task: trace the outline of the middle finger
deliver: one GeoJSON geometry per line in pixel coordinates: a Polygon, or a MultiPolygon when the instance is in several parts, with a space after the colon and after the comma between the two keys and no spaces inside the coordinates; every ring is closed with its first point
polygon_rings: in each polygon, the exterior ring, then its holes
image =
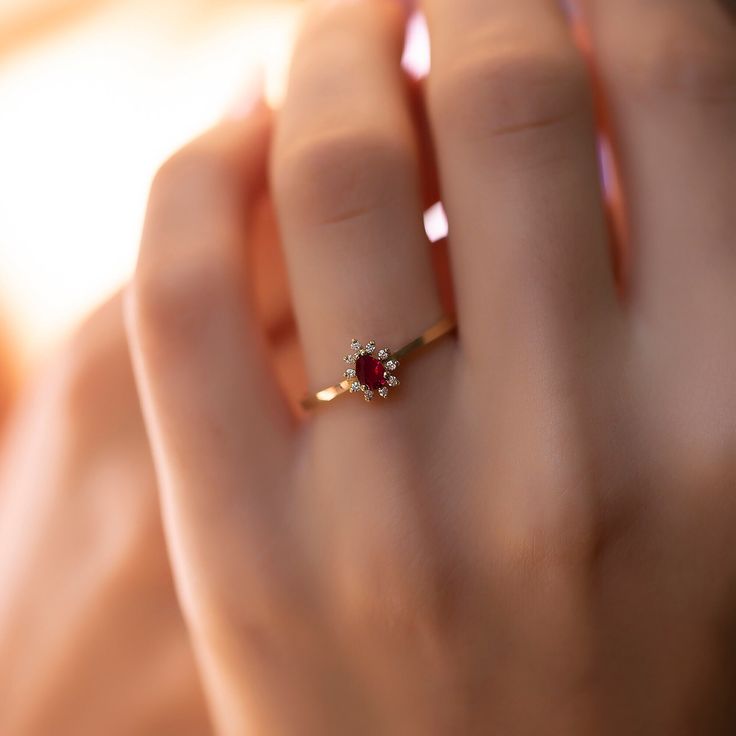
{"type": "Polygon", "coordinates": [[[586,66],[573,41],[565,15],[554,0],[423,0],[432,39],[432,68],[428,82],[428,106],[436,141],[443,198],[450,224],[451,252],[459,315],[468,347],[475,345],[482,351],[517,353],[515,341],[552,334],[565,345],[590,332],[598,320],[613,313],[616,297],[597,161],[594,109],[586,66]]]}

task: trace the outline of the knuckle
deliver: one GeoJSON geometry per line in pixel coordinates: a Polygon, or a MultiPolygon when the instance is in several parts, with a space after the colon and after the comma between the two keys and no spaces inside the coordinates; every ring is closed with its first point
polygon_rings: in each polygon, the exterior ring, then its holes
{"type": "Polygon", "coordinates": [[[151,202],[155,205],[161,201],[164,205],[174,199],[174,204],[178,204],[181,199],[218,185],[223,182],[229,182],[233,175],[232,167],[226,158],[211,146],[206,146],[197,140],[176,152],[160,166],[154,177],[151,189],[151,202]]]}
{"type": "Polygon", "coordinates": [[[598,546],[598,536],[597,528],[587,522],[574,521],[568,518],[551,522],[543,522],[538,519],[530,518],[518,528],[504,531],[501,542],[494,549],[494,567],[498,567],[515,578],[520,575],[527,578],[536,577],[540,574],[572,573],[577,570],[583,570],[593,564],[598,546]]]}
{"type": "Polygon", "coordinates": [[[506,522],[491,542],[492,565],[514,576],[534,577],[540,574],[573,573],[593,565],[603,534],[604,520],[601,515],[601,504],[597,495],[603,491],[596,484],[595,461],[587,457],[586,444],[581,437],[580,443],[568,449],[558,447],[555,451],[556,457],[541,457],[541,453],[525,470],[522,476],[511,480],[509,487],[519,489],[510,493],[515,498],[537,499],[520,514],[517,509],[507,521],[502,508],[500,515],[506,522]]]}
{"type": "Polygon", "coordinates": [[[690,97],[699,101],[720,101],[736,99],[736,46],[732,43],[726,44],[699,30],[692,24],[687,24],[681,19],[674,16],[666,21],[656,25],[647,36],[645,43],[639,43],[633,48],[628,48],[626,53],[617,53],[612,64],[623,84],[643,97],[670,95],[690,97]]]}
{"type": "Polygon", "coordinates": [[[450,68],[430,81],[430,104],[440,124],[464,137],[472,139],[485,138],[549,128],[590,109],[590,93],[586,67],[578,52],[571,46],[547,48],[543,45],[528,44],[524,46],[503,47],[484,43],[467,50],[450,68]]]}
{"type": "Polygon", "coordinates": [[[172,156],[156,174],[150,195],[139,262],[127,295],[129,315],[139,334],[150,334],[170,345],[201,337],[239,288],[241,272],[245,265],[240,258],[242,203],[235,200],[233,182],[238,175],[235,167],[212,144],[196,141],[172,156]]]}
{"type": "Polygon", "coordinates": [[[142,338],[144,347],[159,345],[162,349],[186,345],[206,335],[216,318],[226,307],[225,302],[236,264],[228,264],[209,252],[196,256],[190,255],[164,264],[139,264],[128,294],[130,313],[137,335],[142,338]]]}
{"type": "Polygon", "coordinates": [[[196,586],[196,590],[182,604],[194,624],[198,636],[216,646],[236,639],[239,646],[256,654],[265,654],[280,641],[287,641],[307,624],[306,601],[301,598],[294,586],[276,576],[259,574],[254,577],[248,572],[235,588],[221,571],[196,586]]]}
{"type": "Polygon", "coordinates": [[[278,154],[275,165],[274,185],[277,199],[301,221],[316,224],[330,224],[353,219],[385,206],[391,202],[393,193],[410,181],[414,167],[413,150],[396,134],[368,129],[334,131],[295,141],[278,154]]]}
{"type": "Polygon", "coordinates": [[[450,573],[450,563],[440,564],[439,554],[415,545],[409,550],[402,542],[394,541],[372,550],[366,548],[352,555],[347,555],[343,574],[337,575],[340,619],[359,636],[366,635],[373,639],[394,640],[430,637],[439,642],[450,632],[456,618],[455,609],[458,604],[452,589],[454,582],[450,573]]]}

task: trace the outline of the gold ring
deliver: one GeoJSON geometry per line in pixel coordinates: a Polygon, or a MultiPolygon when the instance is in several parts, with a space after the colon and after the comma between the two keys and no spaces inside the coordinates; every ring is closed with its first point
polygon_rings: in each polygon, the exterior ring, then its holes
{"type": "Polygon", "coordinates": [[[451,333],[457,328],[455,318],[445,317],[416,338],[394,352],[387,347],[377,348],[375,341],[371,340],[364,345],[356,338],[350,343],[351,352],[343,358],[350,367],[344,372],[344,378],[341,382],[309,395],[302,400],[302,407],[306,410],[313,409],[346,393],[361,394],[368,403],[377,395],[384,399],[388,397],[391,389],[399,386],[399,380],[394,373],[399,366],[399,361],[422,348],[451,333]]]}

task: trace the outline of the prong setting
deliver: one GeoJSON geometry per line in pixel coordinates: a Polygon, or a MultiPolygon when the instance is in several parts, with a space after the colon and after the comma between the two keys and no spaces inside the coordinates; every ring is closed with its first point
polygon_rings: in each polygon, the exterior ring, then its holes
{"type": "Polygon", "coordinates": [[[361,393],[366,402],[371,402],[376,395],[384,399],[388,398],[391,389],[399,386],[399,380],[392,374],[399,366],[399,361],[391,357],[392,353],[389,347],[382,347],[378,349],[375,341],[371,340],[364,344],[354,338],[349,346],[353,352],[345,356],[344,360],[350,367],[345,370],[344,375],[349,384],[348,388],[351,393],[361,393]]]}

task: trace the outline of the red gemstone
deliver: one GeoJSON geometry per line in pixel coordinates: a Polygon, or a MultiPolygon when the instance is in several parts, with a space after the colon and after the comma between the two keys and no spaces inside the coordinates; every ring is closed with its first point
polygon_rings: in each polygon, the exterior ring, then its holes
{"type": "Polygon", "coordinates": [[[373,391],[377,390],[387,384],[384,374],[385,369],[381,362],[369,355],[361,355],[356,362],[356,373],[357,379],[362,386],[366,386],[373,391]]]}

